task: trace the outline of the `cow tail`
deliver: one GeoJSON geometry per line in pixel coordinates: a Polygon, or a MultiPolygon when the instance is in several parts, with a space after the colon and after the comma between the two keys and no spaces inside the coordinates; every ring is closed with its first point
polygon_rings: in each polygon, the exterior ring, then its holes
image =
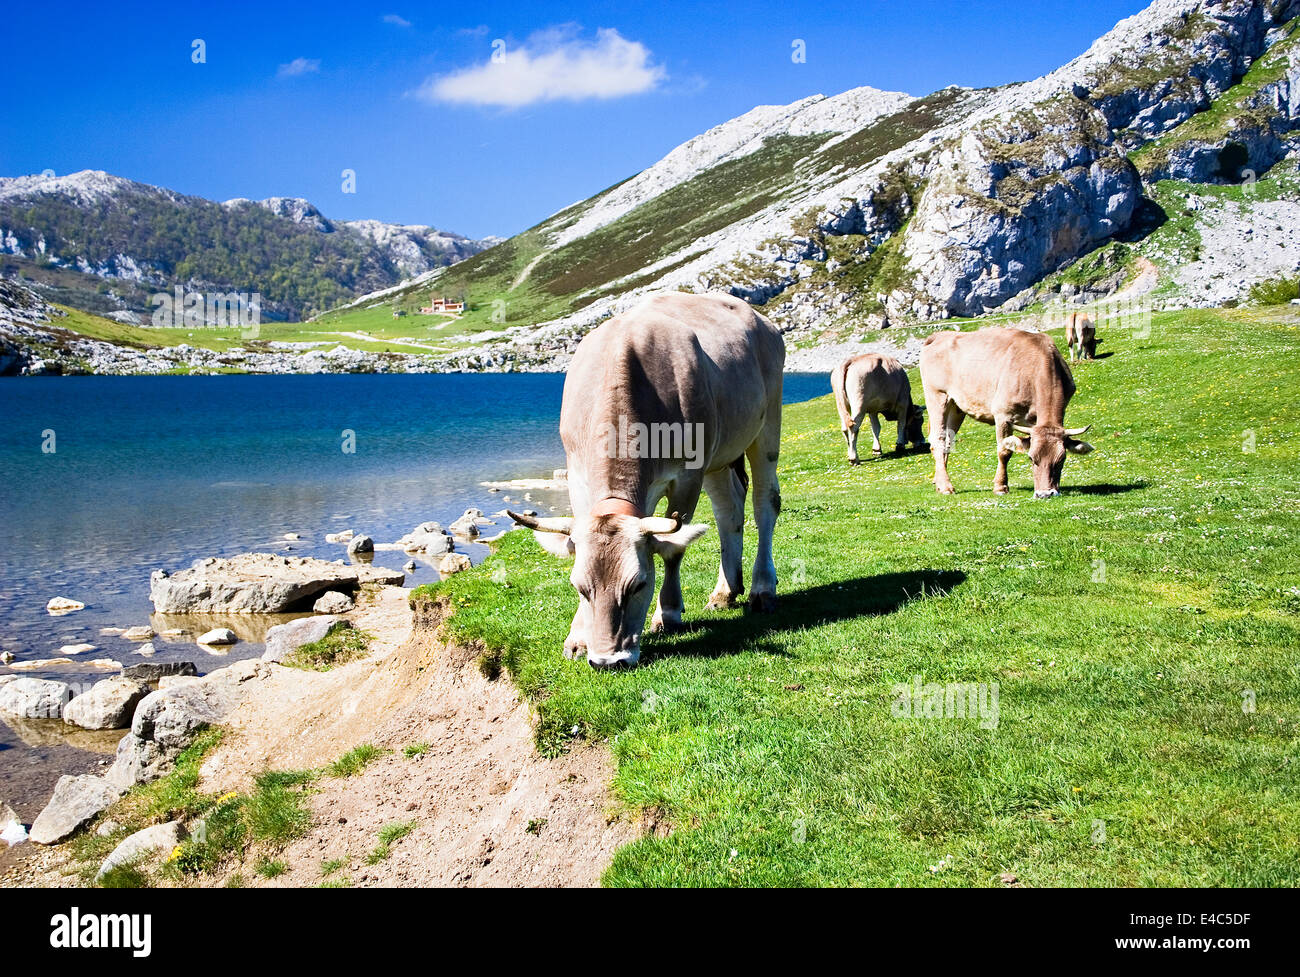
{"type": "Polygon", "coordinates": [[[851,429],[852,415],[848,404],[847,391],[847,373],[851,361],[846,360],[837,367],[833,376],[833,391],[837,408],[841,421],[842,431],[851,429]]]}

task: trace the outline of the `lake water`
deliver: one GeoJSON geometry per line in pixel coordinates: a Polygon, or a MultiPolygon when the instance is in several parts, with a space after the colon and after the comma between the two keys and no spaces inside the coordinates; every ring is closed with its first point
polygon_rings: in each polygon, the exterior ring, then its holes
{"type": "MultiPolygon", "coordinates": [[[[108,658],[126,665],[149,660],[194,660],[202,673],[259,653],[267,620],[228,619],[196,622],[196,626],[230,626],[243,640],[224,655],[213,655],[192,641],[156,639],[153,659],[139,656],[138,645],[100,630],[155,623],[147,594],[152,569],[181,570],[200,558],[258,551],[337,559],[345,556],[344,546],[324,543],[325,534],[350,529],[389,543],[428,519],[447,524],[472,505],[491,515],[510,499],[523,505],[521,492],[490,493],[480,482],[545,477],[565,463],[557,429],[563,375],[513,375],[372,375],[16,378],[0,380],[0,523],[6,536],[0,551],[0,647],[19,662],[58,657],[60,646],[85,642],[97,648],[75,660],[108,658]],[[87,609],[55,618],[44,605],[56,595],[82,601],[87,609]]],[[[47,797],[56,775],[84,763],[117,740],[66,742],[61,724],[0,724],[0,801],[9,800],[30,820],[35,796],[47,797]]],[[[830,392],[824,373],[786,376],[787,404],[830,392]]],[[[74,665],[22,673],[85,684],[115,673],[74,665]]],[[[377,551],[374,563],[399,569],[411,558],[401,551],[377,551]]],[[[423,563],[405,581],[413,587],[438,579],[433,567],[423,563]]],[[[568,504],[564,497],[534,491],[533,508],[568,504]]],[[[477,562],[487,550],[478,545],[465,550],[477,562]]]]}

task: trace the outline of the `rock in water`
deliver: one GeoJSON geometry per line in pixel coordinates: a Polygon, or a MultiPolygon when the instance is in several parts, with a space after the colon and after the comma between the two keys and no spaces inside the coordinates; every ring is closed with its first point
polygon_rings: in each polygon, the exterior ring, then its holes
{"type": "Polygon", "coordinates": [[[165,676],[179,675],[186,676],[198,676],[198,670],[196,664],[190,660],[180,662],[140,663],[123,668],[122,677],[145,683],[155,683],[165,676]]]}
{"type": "Polygon", "coordinates": [[[328,591],[317,600],[313,606],[313,611],[318,614],[341,614],[352,610],[355,605],[354,600],[347,594],[337,591],[328,591]]]}
{"type": "Polygon", "coordinates": [[[63,709],[63,718],[65,722],[90,730],[123,729],[130,725],[135,707],[150,691],[146,685],[125,677],[116,677],[101,681],[88,691],[72,699],[63,709]]]}
{"type": "Polygon", "coordinates": [[[243,554],[230,559],[211,559],[198,561],[189,569],[172,574],[159,570],[151,576],[150,598],[159,613],[283,613],[306,608],[315,597],[327,590],[355,590],[364,583],[401,584],[405,579],[404,574],[381,567],[347,566],[317,559],[284,557],[272,554],[243,554]]]}
{"type": "Polygon", "coordinates": [[[84,609],[84,603],[65,597],[54,597],[47,604],[47,611],[52,614],[61,614],[84,609]]]}
{"type": "Polygon", "coordinates": [[[450,553],[444,557],[438,566],[438,572],[444,577],[470,568],[471,564],[470,560],[466,555],[458,553],[450,553]]]}
{"type": "Polygon", "coordinates": [[[347,546],[347,551],[349,554],[374,553],[374,542],[372,538],[363,534],[354,537],[350,540],[347,546]]]}
{"type": "Polygon", "coordinates": [[[20,678],[0,685],[0,712],[30,719],[60,719],[64,707],[73,697],[73,691],[69,685],[62,682],[32,678],[20,678]]]}
{"type": "Polygon", "coordinates": [[[149,641],[156,636],[154,630],[148,626],[133,626],[125,630],[121,636],[127,640],[134,641],[149,641]]]}
{"type": "Polygon", "coordinates": [[[188,833],[180,821],[171,821],[164,824],[153,825],[132,834],[123,840],[102,863],[96,878],[96,882],[113,868],[133,863],[151,854],[164,851],[170,852],[187,837],[188,833]]]}
{"type": "Polygon", "coordinates": [[[197,640],[198,644],[211,645],[229,645],[237,643],[238,639],[234,632],[228,628],[215,628],[201,635],[197,640]]]}
{"type": "Polygon", "coordinates": [[[267,633],[264,653],[261,659],[266,662],[280,663],[301,645],[320,640],[325,637],[332,627],[341,621],[350,628],[351,624],[334,616],[321,616],[301,619],[272,627],[267,633]]]}
{"type": "Polygon", "coordinates": [[[87,643],[79,643],[75,644],[62,645],[59,650],[59,655],[75,655],[87,653],[95,650],[97,646],[87,643]]]}
{"type": "Polygon", "coordinates": [[[107,808],[123,793],[122,789],[104,778],[91,775],[65,776],[57,782],[52,798],[36,819],[31,829],[30,838],[35,843],[49,845],[63,841],[107,808]]]}

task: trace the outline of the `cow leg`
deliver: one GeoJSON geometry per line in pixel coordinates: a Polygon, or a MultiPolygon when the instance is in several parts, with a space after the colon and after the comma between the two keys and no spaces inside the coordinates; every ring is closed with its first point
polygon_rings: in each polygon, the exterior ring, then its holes
{"type": "Polygon", "coordinates": [[[896,443],[896,452],[900,454],[905,453],[907,441],[907,424],[910,413],[910,404],[903,406],[900,412],[897,424],[896,443]]]}
{"type": "Polygon", "coordinates": [[[1005,440],[1013,435],[1013,421],[1007,417],[995,418],[995,434],[997,441],[997,457],[998,461],[993,490],[997,495],[1004,495],[1008,493],[1008,462],[1013,452],[1004,448],[1003,444],[1005,440]]]}
{"type": "Polygon", "coordinates": [[[721,563],[716,587],[705,606],[710,609],[733,607],[744,592],[742,568],[743,546],[743,535],[747,481],[744,477],[743,459],[737,459],[737,464],[705,476],[704,489],[710,499],[720,540],[721,563]]]}
{"type": "MultiPolygon", "coordinates": [[[[684,552],[679,552],[675,556],[664,556],[664,579],[660,589],[658,602],[650,626],[650,632],[655,633],[678,629],[681,625],[684,604],[680,581],[680,567],[684,552]]],[[[697,472],[675,479],[668,493],[668,512],[679,512],[684,524],[692,519],[698,502],[702,478],[697,472]]],[[[651,512],[658,500],[651,501],[651,512]]]]}
{"type": "Polygon", "coordinates": [[[947,459],[958,431],[965,416],[964,412],[946,395],[936,393],[932,395],[927,389],[926,397],[928,415],[932,418],[931,441],[931,450],[935,463],[934,481],[938,492],[942,494],[953,494],[954,490],[947,471],[947,459]],[[940,426],[936,436],[933,426],[936,419],[940,426]]]}
{"type": "Polygon", "coordinates": [[[579,606],[571,623],[569,634],[564,643],[564,654],[566,658],[577,659],[585,657],[587,652],[589,628],[590,611],[587,601],[579,594],[579,606]]]}
{"type": "Polygon", "coordinates": [[[849,464],[855,465],[859,464],[859,459],[857,451],[857,441],[861,418],[849,422],[849,425],[843,432],[846,439],[849,464]]]}
{"type": "Polygon", "coordinates": [[[752,499],[758,534],[758,545],[753,567],[751,596],[748,607],[751,611],[770,612],[776,609],[777,574],[773,556],[773,538],[775,525],[781,506],[780,489],[776,471],[780,449],[781,405],[779,400],[769,405],[763,428],[758,437],[747,450],[753,484],[752,499]]]}
{"type": "Polygon", "coordinates": [[[871,412],[868,416],[872,432],[872,447],[873,455],[878,455],[882,453],[879,437],[880,431],[880,420],[878,414],[871,412]]]}

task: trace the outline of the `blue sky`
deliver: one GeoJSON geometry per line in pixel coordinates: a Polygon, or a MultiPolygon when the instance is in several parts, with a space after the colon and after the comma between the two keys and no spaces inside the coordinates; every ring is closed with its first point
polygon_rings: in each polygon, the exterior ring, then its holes
{"type": "Polygon", "coordinates": [[[287,4],[268,1],[189,13],[180,5],[20,4],[5,11],[5,64],[9,93],[0,120],[0,175],[97,169],[213,199],[302,195],[331,217],[426,223],[475,236],[516,233],[558,209],[634,174],[684,140],[753,107],[866,85],[920,95],[951,84],[986,86],[1035,77],[1082,53],[1095,37],[1146,5],[1140,0],[1023,3],[921,0],[713,3],[482,3],[368,6],[354,3],[287,4]],[[193,40],[205,42],[206,63],[192,63],[193,40]],[[795,38],[806,42],[806,62],[790,59],[795,38]],[[355,170],[355,193],[343,193],[344,169],[355,170]]]}

